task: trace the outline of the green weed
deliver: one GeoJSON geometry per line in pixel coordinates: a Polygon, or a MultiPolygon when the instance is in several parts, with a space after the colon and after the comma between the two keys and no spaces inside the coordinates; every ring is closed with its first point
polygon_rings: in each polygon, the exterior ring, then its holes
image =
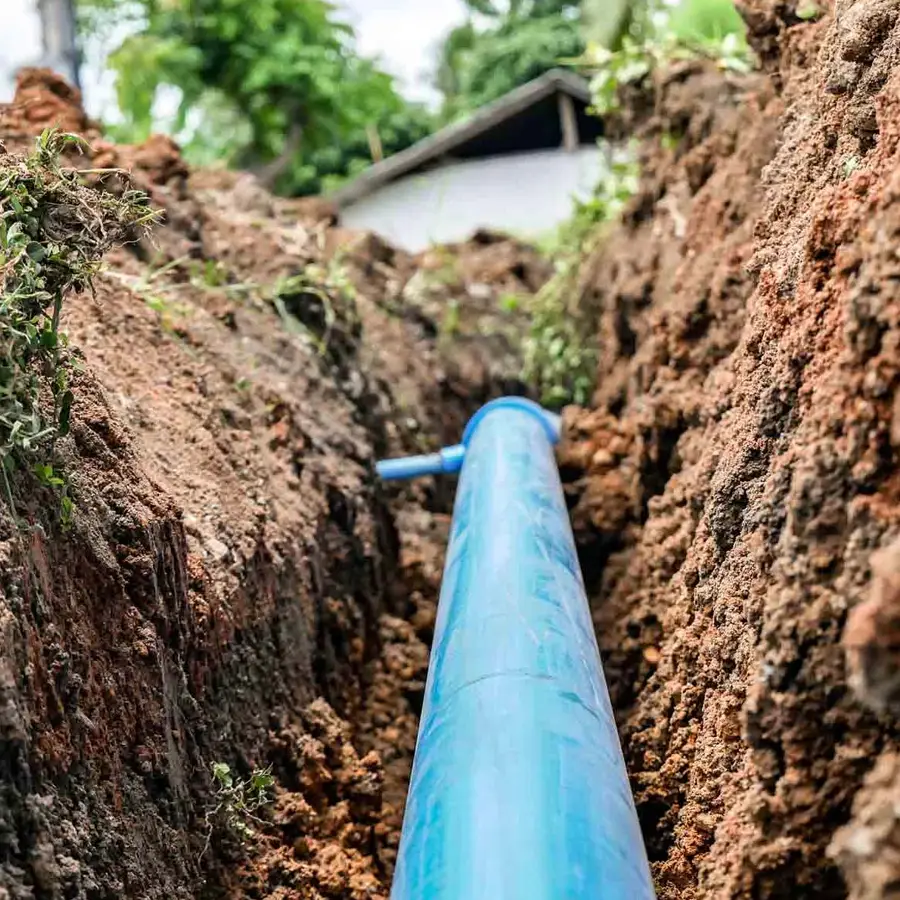
{"type": "Polygon", "coordinates": [[[446,247],[438,245],[432,247],[430,253],[438,260],[438,265],[434,268],[423,271],[427,280],[436,287],[449,287],[459,284],[461,277],[458,258],[454,252],[446,247]]]}
{"type": "MultiPolygon", "coordinates": [[[[603,224],[614,219],[637,188],[639,173],[636,163],[626,160],[613,163],[591,200],[577,205],[573,217],[558,231],[554,277],[530,300],[531,330],[523,344],[523,379],[538,389],[543,403],[558,407],[568,402],[587,403],[592,389],[597,361],[592,324],[578,307],[578,276],[583,260],[593,252],[603,237],[603,224]]],[[[711,60],[725,71],[748,72],[755,64],[744,34],[743,24],[729,0],[684,0],[677,4],[650,0],[633,16],[628,33],[622,36],[614,49],[594,44],[576,64],[592,75],[593,112],[602,117],[619,111],[624,87],[638,86],[675,61],[701,58],[711,60]]],[[[664,149],[676,150],[680,135],[664,133],[661,138],[664,149]]]]}
{"type": "Polygon", "coordinates": [[[806,21],[811,21],[819,18],[824,12],[823,8],[817,3],[812,0],[801,0],[796,9],[796,14],[799,19],[806,21]]]}
{"type": "Polygon", "coordinates": [[[248,779],[235,778],[229,766],[221,761],[212,764],[212,777],[215,789],[214,801],[205,816],[208,832],[205,851],[208,847],[213,833],[218,826],[224,828],[244,843],[256,835],[253,824],[263,824],[256,814],[274,800],[272,789],[275,783],[270,767],[265,769],[254,769],[248,779]]]}
{"type": "MultiPolygon", "coordinates": [[[[66,480],[45,460],[58,438],[68,434],[74,396],[68,385],[70,365],[66,336],[59,330],[65,295],[89,289],[103,254],[115,244],[135,235],[135,229],[151,224],[158,218],[144,193],[126,189],[119,198],[83,185],[79,171],[60,166],[62,151],[86,147],[81,137],[47,128],[37,140],[34,152],[26,158],[6,157],[0,163],[0,466],[6,498],[16,519],[10,475],[24,466],[55,488],[65,488],[66,480]]],[[[70,498],[61,511],[71,511],[70,498]]]]}
{"type": "Polygon", "coordinates": [[[320,355],[327,355],[335,330],[355,331],[359,324],[356,305],[357,293],[348,269],[339,255],[324,264],[309,264],[300,273],[282,278],[264,294],[279,315],[287,331],[305,337],[315,346],[320,355]]]}
{"type": "Polygon", "coordinates": [[[687,41],[670,34],[642,42],[626,37],[619,49],[614,51],[601,47],[592,47],[580,63],[592,73],[591,86],[594,112],[601,117],[619,111],[622,88],[629,85],[638,85],[653,73],[681,60],[704,58],[712,60],[723,70],[741,73],[752,71],[754,62],[746,41],[738,35],[730,33],[721,37],[687,41]]]}
{"type": "Polygon", "coordinates": [[[862,164],[859,158],[854,155],[850,155],[843,160],[842,167],[842,172],[845,179],[849,178],[852,174],[860,169],[862,164]]]}
{"type": "Polygon", "coordinates": [[[680,60],[697,59],[713,60],[722,70],[742,73],[749,72],[754,67],[754,58],[745,37],[743,23],[729,0],[686,0],[674,5],[655,1],[646,4],[646,8],[633,22],[629,33],[624,35],[615,50],[595,43],[591,45],[578,64],[592,75],[591,86],[594,112],[602,117],[620,110],[622,88],[639,85],[656,72],[680,60]]]}
{"type": "Polygon", "coordinates": [[[459,335],[461,322],[459,302],[456,298],[452,298],[447,301],[441,323],[440,330],[441,335],[447,337],[453,337],[459,335]]]}
{"type": "Polygon", "coordinates": [[[219,262],[213,259],[208,259],[201,261],[193,261],[191,267],[192,271],[191,280],[197,286],[212,288],[225,287],[229,282],[229,273],[219,262]]]}

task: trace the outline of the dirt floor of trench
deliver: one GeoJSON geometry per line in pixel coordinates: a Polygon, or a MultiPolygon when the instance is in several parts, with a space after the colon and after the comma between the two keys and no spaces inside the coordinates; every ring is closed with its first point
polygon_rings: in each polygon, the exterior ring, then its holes
{"type": "MultiPolygon", "coordinates": [[[[372,236],[342,231],[323,202],[273,200],[248,175],[189,171],[169,140],[122,148],[104,142],[68,87],[45,73],[26,73],[0,124],[7,153],[23,152],[47,123],[88,135],[94,150],[69,165],[126,168],[168,218],[153,236],[111,253],[91,295],[70,298],[64,320],[78,365],[71,435],[58,445],[78,504],[73,528],[65,533],[46,515],[48,496],[22,476],[14,489],[35,524],[26,546],[6,519],[0,531],[0,848],[0,898],[386,898],[431,639],[451,490],[435,482],[388,490],[373,478],[373,459],[455,440],[468,413],[496,392],[521,391],[517,347],[528,317],[497,302],[506,292],[532,293],[551,273],[537,252],[493,233],[413,259],[372,236]],[[244,844],[217,819],[211,763],[224,762],[241,775],[270,764],[277,783],[275,803],[244,844]]],[[[568,409],[560,462],[635,796],[661,900],[896,898],[900,881],[898,698],[900,304],[897,299],[900,117],[900,7],[892,0],[842,0],[800,10],[794,0],[744,0],[740,5],[762,71],[740,76],[709,61],[680,61],[627,90],[610,136],[638,139],[640,190],[580,269],[574,300],[596,324],[601,361],[590,409],[568,409]]],[[[121,192],[119,177],[87,175],[95,186],[121,192]]]]}

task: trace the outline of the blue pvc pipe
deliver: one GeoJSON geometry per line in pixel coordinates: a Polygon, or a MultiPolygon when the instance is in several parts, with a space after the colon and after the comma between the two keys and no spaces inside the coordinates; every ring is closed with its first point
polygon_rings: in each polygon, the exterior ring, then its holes
{"type": "Polygon", "coordinates": [[[554,423],[517,404],[496,404],[470,423],[442,587],[424,705],[391,900],[651,900],[654,892],[599,657],[552,446],[554,423]]]}
{"type": "Polygon", "coordinates": [[[437,453],[380,461],[376,463],[377,474],[384,480],[405,480],[427,475],[454,474],[460,471],[463,464],[466,446],[484,416],[498,409],[518,409],[539,420],[549,440],[555,444],[559,439],[561,428],[561,418],[532,401],[521,397],[502,397],[489,402],[479,409],[467,424],[461,444],[442,449],[437,453]]]}

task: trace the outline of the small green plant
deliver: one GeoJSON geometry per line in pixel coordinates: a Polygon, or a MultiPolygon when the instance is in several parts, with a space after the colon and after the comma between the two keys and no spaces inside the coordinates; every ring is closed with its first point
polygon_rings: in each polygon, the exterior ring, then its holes
{"type": "Polygon", "coordinates": [[[262,820],[258,818],[257,813],[272,802],[275,780],[270,767],[265,769],[254,769],[247,779],[235,778],[229,766],[222,762],[216,762],[212,764],[212,778],[215,789],[214,802],[207,812],[205,818],[209,831],[204,852],[210,841],[213,833],[218,826],[224,828],[244,842],[254,837],[256,832],[252,824],[262,824],[262,820]]]}
{"type": "Polygon", "coordinates": [[[679,135],[670,131],[664,131],[660,138],[660,142],[663,149],[670,152],[676,150],[680,142],[681,138],[679,135]]]}
{"type": "Polygon", "coordinates": [[[158,219],[144,193],[127,189],[118,197],[83,185],[78,170],[61,167],[61,154],[67,150],[83,151],[87,145],[80,137],[47,128],[37,140],[34,152],[26,158],[6,157],[0,163],[0,467],[6,499],[16,520],[10,474],[28,467],[44,484],[63,489],[62,518],[71,518],[72,508],[65,477],[45,458],[53,453],[54,441],[68,433],[74,396],[69,387],[70,365],[65,335],[59,329],[65,295],[90,288],[102,255],[116,243],[128,239],[137,229],[158,219]]]}
{"type": "Polygon", "coordinates": [[[597,358],[593,344],[592,323],[586,320],[578,308],[577,286],[580,264],[594,249],[603,236],[602,224],[611,221],[637,189],[639,172],[636,163],[629,159],[612,163],[591,200],[578,205],[572,219],[561,231],[560,244],[568,249],[556,261],[554,275],[531,300],[527,308],[531,318],[531,328],[523,344],[523,379],[536,387],[544,405],[559,407],[569,402],[584,404],[588,401],[594,382],[597,358]]]}
{"type": "Polygon", "coordinates": [[[584,61],[594,72],[591,82],[591,90],[593,101],[593,110],[601,117],[616,111],[620,108],[620,91],[624,86],[639,83],[663,60],[659,59],[659,51],[652,43],[643,44],[626,36],[620,49],[614,51],[604,47],[591,48],[584,61]]]}
{"type": "Polygon", "coordinates": [[[441,324],[440,333],[446,337],[453,337],[459,334],[461,321],[459,303],[456,298],[451,298],[446,304],[441,324]]]}
{"type": "Polygon", "coordinates": [[[796,9],[796,14],[798,18],[804,21],[810,21],[818,19],[823,13],[823,8],[813,0],[801,0],[796,9]]]}
{"type": "Polygon", "coordinates": [[[58,492],[59,496],[59,503],[60,523],[64,530],[68,530],[73,523],[74,511],[74,503],[71,496],[71,486],[65,475],[58,471],[51,465],[47,463],[36,463],[32,468],[33,473],[41,484],[58,492]]]}
{"type": "Polygon", "coordinates": [[[859,158],[853,154],[844,159],[842,166],[842,172],[845,179],[849,178],[852,174],[860,169],[862,164],[859,158]]]}
{"type": "MultiPolygon", "coordinates": [[[[171,336],[179,336],[179,321],[190,315],[190,308],[170,298],[169,292],[161,289],[159,293],[147,291],[142,294],[143,298],[147,306],[157,314],[159,325],[163,331],[171,336]]],[[[135,288],[136,293],[141,293],[140,289],[135,288]]]]}
{"type": "Polygon", "coordinates": [[[591,85],[594,112],[602,117],[620,110],[622,88],[631,85],[638,85],[658,71],[680,60],[710,59],[725,71],[747,73],[753,68],[754,60],[745,36],[742,23],[731,3],[720,0],[683,0],[678,5],[650,1],[644,13],[636,19],[629,34],[624,35],[616,50],[597,44],[590,45],[578,64],[592,75],[591,85]]]}
{"type": "Polygon", "coordinates": [[[449,248],[441,246],[434,246],[429,253],[437,259],[438,265],[425,271],[425,275],[429,282],[438,287],[448,287],[458,284],[461,278],[458,256],[449,248]]]}
{"type": "Polygon", "coordinates": [[[192,281],[199,286],[211,288],[217,288],[226,286],[229,281],[229,272],[214,259],[207,259],[200,262],[195,262],[192,267],[192,281]]]}
{"type": "Polygon", "coordinates": [[[309,264],[301,273],[280,278],[268,294],[270,300],[288,332],[304,336],[310,340],[322,356],[327,354],[334,330],[339,324],[349,331],[355,330],[358,325],[357,292],[348,269],[341,256],[335,256],[325,264],[309,264]]]}
{"type": "Polygon", "coordinates": [[[349,269],[342,254],[337,254],[322,264],[310,264],[305,270],[305,274],[308,279],[319,283],[330,292],[340,294],[342,299],[348,303],[355,303],[357,296],[357,291],[349,269]]]}
{"type": "Polygon", "coordinates": [[[601,117],[619,111],[621,102],[620,98],[623,87],[639,84],[655,72],[680,60],[704,58],[714,61],[724,71],[747,73],[753,69],[753,59],[746,41],[740,35],[729,33],[720,38],[685,40],[670,33],[642,42],[626,37],[619,49],[614,51],[601,47],[591,47],[580,63],[592,73],[591,86],[594,112],[601,117]]]}
{"type": "Polygon", "coordinates": [[[39,482],[45,486],[52,487],[61,487],[65,485],[65,480],[61,475],[57,474],[51,465],[42,463],[38,463],[33,466],[33,471],[39,482]]]}

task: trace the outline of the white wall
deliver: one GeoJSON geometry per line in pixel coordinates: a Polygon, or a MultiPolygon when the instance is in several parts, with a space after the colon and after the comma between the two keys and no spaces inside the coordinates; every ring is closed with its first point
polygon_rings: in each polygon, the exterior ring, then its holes
{"type": "Polygon", "coordinates": [[[434,244],[467,239],[478,227],[490,227],[525,236],[538,236],[546,233],[571,215],[573,197],[587,199],[599,180],[605,163],[599,147],[584,147],[574,152],[552,150],[458,162],[429,172],[406,176],[341,209],[341,222],[344,226],[375,231],[404,249],[415,252],[434,244]]]}

